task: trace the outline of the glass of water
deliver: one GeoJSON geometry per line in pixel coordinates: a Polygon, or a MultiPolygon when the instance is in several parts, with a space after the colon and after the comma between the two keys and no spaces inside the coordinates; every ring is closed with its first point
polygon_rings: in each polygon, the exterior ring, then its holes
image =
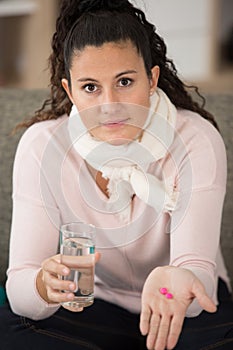
{"type": "MultiPolygon", "coordinates": [[[[63,302],[62,305],[77,308],[77,309],[89,306],[94,303],[94,281],[95,259],[95,228],[93,225],[81,222],[73,222],[61,226],[60,231],[60,244],[61,262],[70,269],[70,274],[66,276],[62,276],[62,279],[71,281],[75,283],[76,287],[74,291],[75,298],[71,301],[63,302]]],[[[63,291],[67,293],[71,291],[63,291]]]]}

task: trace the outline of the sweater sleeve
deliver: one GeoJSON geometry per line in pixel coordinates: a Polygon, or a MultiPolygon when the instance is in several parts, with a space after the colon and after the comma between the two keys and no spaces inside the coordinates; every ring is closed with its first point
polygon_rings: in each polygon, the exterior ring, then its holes
{"type": "Polygon", "coordinates": [[[46,199],[41,196],[42,190],[42,186],[47,186],[45,178],[41,170],[41,159],[44,139],[35,136],[37,128],[32,127],[32,130],[28,130],[23,136],[19,144],[15,157],[13,173],[13,206],[11,230],[10,243],[9,266],[8,265],[6,288],[9,302],[14,313],[36,320],[45,318],[50,316],[59,308],[59,304],[47,304],[40,296],[36,288],[36,280],[37,274],[40,269],[42,261],[47,258],[57,254],[59,235],[59,212],[54,199],[48,188],[46,188],[46,199]]]}
{"type": "MultiPolygon", "coordinates": [[[[209,296],[217,303],[217,297],[216,258],[219,246],[223,205],[226,188],[226,175],[227,171],[226,162],[226,150],[222,139],[219,133],[207,122],[203,120],[201,123],[202,128],[197,135],[187,147],[187,152],[180,166],[179,191],[179,197],[176,210],[172,215],[170,232],[171,236],[170,264],[174,266],[185,268],[191,270],[200,280],[203,284],[209,296]]],[[[188,308],[186,316],[191,317],[196,316],[203,310],[195,299],[188,308]]]]}

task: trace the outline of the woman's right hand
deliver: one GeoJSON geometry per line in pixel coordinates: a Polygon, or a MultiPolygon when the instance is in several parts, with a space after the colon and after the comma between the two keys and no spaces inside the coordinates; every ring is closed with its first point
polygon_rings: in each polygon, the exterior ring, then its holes
{"type": "MultiPolygon", "coordinates": [[[[42,267],[37,276],[36,286],[39,293],[42,298],[48,303],[60,303],[68,301],[72,301],[74,299],[74,295],[73,291],[77,288],[74,282],[67,280],[66,281],[61,279],[61,276],[67,276],[70,272],[69,268],[60,262],[60,253],[47,259],[42,262],[42,267]],[[61,292],[65,290],[70,292],[61,292]]],[[[100,257],[100,253],[96,252],[95,255],[95,263],[99,261],[100,257]]],[[[83,309],[67,308],[71,311],[80,311],[83,309]]]]}

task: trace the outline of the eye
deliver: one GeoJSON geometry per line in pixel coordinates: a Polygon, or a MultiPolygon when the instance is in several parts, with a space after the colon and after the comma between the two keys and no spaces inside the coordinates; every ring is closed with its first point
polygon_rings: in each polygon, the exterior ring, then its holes
{"type": "Polygon", "coordinates": [[[86,92],[91,93],[95,92],[97,90],[97,86],[95,84],[91,83],[89,84],[87,84],[83,86],[83,88],[86,92]]]}
{"type": "Polygon", "coordinates": [[[120,78],[119,84],[120,86],[125,87],[126,87],[132,84],[132,79],[126,78],[122,78],[121,80],[120,78]]]}

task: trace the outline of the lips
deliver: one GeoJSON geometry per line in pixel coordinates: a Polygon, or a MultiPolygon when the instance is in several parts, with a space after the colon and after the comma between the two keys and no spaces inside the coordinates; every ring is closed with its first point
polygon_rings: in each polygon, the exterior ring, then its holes
{"type": "Polygon", "coordinates": [[[102,125],[100,126],[111,127],[120,126],[126,124],[129,120],[131,118],[124,118],[126,119],[112,120],[111,120],[100,123],[102,125]]]}

